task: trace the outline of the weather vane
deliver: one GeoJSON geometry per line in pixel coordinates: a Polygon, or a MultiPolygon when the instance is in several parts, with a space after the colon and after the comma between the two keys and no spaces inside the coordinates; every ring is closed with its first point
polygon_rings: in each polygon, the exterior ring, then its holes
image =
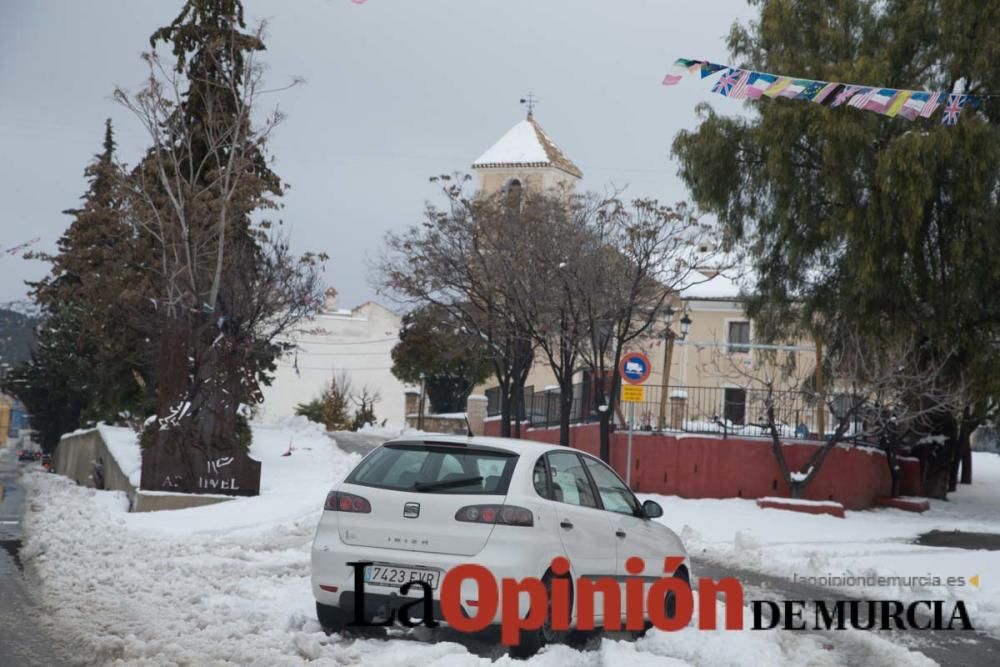
{"type": "Polygon", "coordinates": [[[521,104],[527,105],[528,111],[528,117],[531,118],[533,114],[533,110],[535,106],[539,101],[533,94],[530,90],[528,96],[519,100],[521,104]]]}

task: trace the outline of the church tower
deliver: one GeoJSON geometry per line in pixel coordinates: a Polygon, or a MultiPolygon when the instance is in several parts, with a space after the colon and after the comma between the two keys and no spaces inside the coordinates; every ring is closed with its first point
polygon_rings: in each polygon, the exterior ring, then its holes
{"type": "Polygon", "coordinates": [[[528,188],[546,190],[559,187],[571,190],[582,177],[582,172],[560,149],[549,137],[533,117],[533,110],[529,107],[527,117],[514,126],[472,164],[472,169],[478,174],[480,192],[486,195],[513,188],[528,188]]]}

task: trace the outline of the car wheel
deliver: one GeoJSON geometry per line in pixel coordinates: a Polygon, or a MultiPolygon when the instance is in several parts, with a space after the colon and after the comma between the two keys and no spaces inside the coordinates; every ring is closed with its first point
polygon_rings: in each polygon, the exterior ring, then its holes
{"type": "MultiPolygon", "coordinates": [[[[669,618],[673,618],[676,614],[676,595],[671,591],[665,596],[664,603],[664,608],[665,615],[669,618]]],[[[690,591],[690,580],[686,567],[682,567],[675,573],[674,577],[681,580],[690,591]]],[[[636,640],[645,636],[652,625],[648,620],[643,630],[639,631],[633,631],[632,634],[636,640]]]]}
{"type": "Polygon", "coordinates": [[[517,658],[524,659],[532,657],[545,645],[557,643],[562,640],[566,633],[553,630],[551,626],[551,581],[555,575],[550,572],[543,577],[543,581],[549,606],[542,627],[534,630],[525,630],[521,632],[519,644],[510,648],[510,656],[517,658]]]}
{"type": "Polygon", "coordinates": [[[317,618],[321,626],[326,634],[341,633],[344,629],[348,620],[347,615],[340,607],[322,604],[317,601],[316,606],[317,618]]]}

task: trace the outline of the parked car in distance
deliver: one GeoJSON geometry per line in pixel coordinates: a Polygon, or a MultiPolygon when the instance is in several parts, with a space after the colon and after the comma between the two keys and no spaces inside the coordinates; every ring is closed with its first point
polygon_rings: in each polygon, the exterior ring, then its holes
{"type": "Polygon", "coordinates": [[[18,452],[18,461],[35,461],[35,453],[29,450],[23,449],[18,452]]]}
{"type": "MultiPolygon", "coordinates": [[[[548,566],[556,556],[569,558],[571,586],[580,576],[625,579],[625,561],[634,555],[645,559],[648,574],[658,578],[665,556],[682,557],[682,563],[672,575],[690,584],[690,564],[680,539],[673,531],[652,519],[662,515],[662,508],[652,500],[641,504],[614,470],[598,459],[575,449],[542,443],[489,437],[429,436],[419,439],[405,438],[385,443],[368,454],[342,483],[330,490],[312,547],[312,585],[319,621],[327,632],[340,632],[355,618],[355,574],[348,562],[369,561],[363,576],[365,610],[374,620],[423,595],[422,587],[413,586],[407,595],[401,595],[399,584],[418,579],[429,583],[434,593],[434,615],[440,622],[439,588],[446,572],[457,565],[472,563],[489,568],[495,579],[536,577],[548,586],[554,577],[548,566]]],[[[524,631],[512,654],[526,656],[561,637],[546,624],[537,631],[524,631]]],[[[478,599],[462,599],[463,612],[477,615],[478,599]]],[[[670,595],[665,601],[667,615],[674,614],[675,602],[670,595]]],[[[603,624],[601,605],[596,605],[595,625],[603,624]]],[[[527,612],[526,600],[520,601],[522,618],[527,612]]],[[[424,605],[410,605],[415,615],[424,605]]],[[[501,622],[499,609],[493,623],[501,622]]]]}

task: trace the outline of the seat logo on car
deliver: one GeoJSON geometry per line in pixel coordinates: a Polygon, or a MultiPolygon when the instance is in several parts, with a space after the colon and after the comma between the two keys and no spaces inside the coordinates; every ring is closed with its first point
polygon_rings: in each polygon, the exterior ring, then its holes
{"type": "Polygon", "coordinates": [[[420,504],[415,502],[408,502],[404,504],[403,513],[403,518],[418,518],[420,511],[420,504]]]}

